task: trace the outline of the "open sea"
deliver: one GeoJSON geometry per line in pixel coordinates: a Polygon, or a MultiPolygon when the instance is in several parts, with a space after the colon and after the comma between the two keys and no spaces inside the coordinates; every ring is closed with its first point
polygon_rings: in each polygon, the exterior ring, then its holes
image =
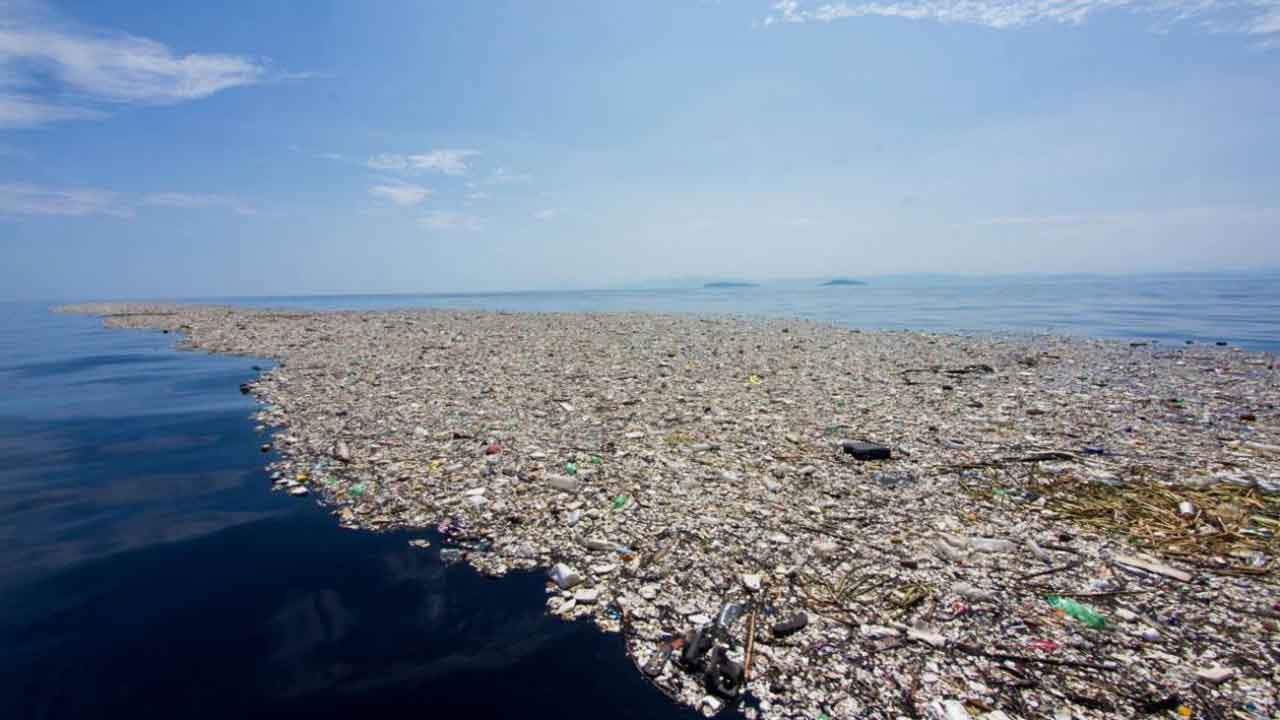
{"type": "MultiPolygon", "coordinates": [[[[319,717],[404,716],[476,718],[698,718],[648,686],[626,658],[620,637],[545,616],[542,575],[524,572],[493,581],[439,561],[440,540],[431,533],[345,531],[314,502],[271,493],[252,420],[254,402],[237,390],[262,360],[173,351],[174,336],[153,332],[105,330],[97,318],[51,314],[48,303],[0,303],[0,718],[319,717]],[[420,537],[433,541],[430,550],[411,549],[406,541],[420,537]]],[[[867,287],[762,287],[727,289],[216,299],[220,302],[326,309],[433,307],[542,311],[657,311],[801,317],[865,328],[902,328],[954,332],[1024,332],[1154,340],[1172,344],[1221,341],[1249,349],[1280,352],[1280,272],[1129,276],[908,277],[877,280],[867,287]]]]}

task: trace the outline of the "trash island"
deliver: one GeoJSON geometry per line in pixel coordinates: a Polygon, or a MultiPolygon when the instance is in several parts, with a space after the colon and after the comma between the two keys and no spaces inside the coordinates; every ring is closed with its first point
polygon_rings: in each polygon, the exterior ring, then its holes
{"type": "Polygon", "coordinates": [[[711,715],[730,710],[751,718],[1274,718],[1280,681],[1280,539],[1280,374],[1275,356],[1219,346],[1183,346],[1051,336],[868,332],[802,320],[638,314],[534,314],[440,310],[329,312],[182,305],[94,304],[63,309],[101,315],[109,326],[180,332],[180,348],[271,358],[276,364],[240,386],[260,403],[256,417],[275,489],[326,504],[342,525],[365,530],[436,528],[445,547],[416,546],[494,576],[520,568],[546,571],[546,612],[622,634],[636,670],[672,699],[711,715]]]}

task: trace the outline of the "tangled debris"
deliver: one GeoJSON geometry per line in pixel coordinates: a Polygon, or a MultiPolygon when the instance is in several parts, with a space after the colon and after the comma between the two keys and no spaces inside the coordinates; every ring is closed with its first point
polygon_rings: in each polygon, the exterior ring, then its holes
{"type": "Polygon", "coordinates": [[[1280,597],[1276,585],[1280,476],[1280,373],[1272,356],[1201,346],[1174,349],[1057,337],[973,337],[900,332],[865,333],[802,321],[621,314],[527,314],[430,311],[312,313],[201,306],[85,305],[66,310],[104,315],[109,326],[182,331],[184,347],[273,358],[281,364],[243,387],[263,404],[257,420],[273,432],[273,477],[282,491],[319,496],[348,527],[437,527],[447,542],[440,555],[498,576],[514,568],[549,567],[547,610],[622,633],[638,669],[671,698],[711,713],[736,707],[749,718],[936,718],[1273,717],[1280,685],[1280,597]]]}

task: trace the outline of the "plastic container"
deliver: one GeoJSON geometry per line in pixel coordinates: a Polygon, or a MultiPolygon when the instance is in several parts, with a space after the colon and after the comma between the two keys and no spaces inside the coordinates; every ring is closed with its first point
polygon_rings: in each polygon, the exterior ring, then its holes
{"type": "Polygon", "coordinates": [[[1105,618],[1094,609],[1073,599],[1054,595],[1050,595],[1045,598],[1049,604],[1091,628],[1102,629],[1106,626],[1105,618]]]}

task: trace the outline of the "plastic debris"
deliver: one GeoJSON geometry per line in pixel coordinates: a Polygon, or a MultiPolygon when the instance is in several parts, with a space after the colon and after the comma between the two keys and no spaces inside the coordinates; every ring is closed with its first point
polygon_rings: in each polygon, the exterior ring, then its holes
{"type": "Polygon", "coordinates": [[[890,447],[863,441],[845,440],[841,442],[842,451],[860,461],[887,460],[891,457],[890,447]]]}
{"type": "Polygon", "coordinates": [[[1115,564],[1125,569],[1132,569],[1152,573],[1184,582],[1189,582],[1193,579],[1191,574],[1158,562],[1134,556],[1120,555],[1114,559],[1115,564]]]}
{"type": "Polygon", "coordinates": [[[971,715],[961,702],[954,700],[934,700],[927,706],[927,717],[931,720],[971,720],[971,715]]]}
{"type": "Polygon", "coordinates": [[[548,575],[551,580],[560,587],[566,589],[571,588],[583,582],[583,577],[575,570],[563,563],[559,563],[552,567],[548,575]]]}
{"type": "Polygon", "coordinates": [[[1091,628],[1101,629],[1106,627],[1105,618],[1090,607],[1078,602],[1071,598],[1050,595],[1046,599],[1049,604],[1091,628]]]}
{"type": "Polygon", "coordinates": [[[1079,720],[1125,717],[1190,708],[1203,717],[1271,717],[1278,711],[1272,647],[1280,608],[1272,599],[1280,549],[1280,367],[1272,356],[1200,345],[1143,344],[1038,335],[964,335],[866,331],[793,320],[624,314],[498,313],[432,310],[326,313],[231,308],[130,305],[80,308],[109,314],[109,326],[179,328],[180,347],[271,358],[274,363],[251,379],[268,474],[280,493],[304,486],[348,528],[416,532],[437,525],[448,545],[439,557],[491,574],[562,567],[547,585],[547,612],[619,633],[640,674],[677,702],[706,712],[739,711],[751,720],[812,720],[817,717],[926,717],[935,700],[958,703],[976,718],[1050,717],[1063,709],[1079,720]],[[1085,602],[1114,632],[1055,617],[1046,596],[1085,602]],[[679,658],[688,628],[704,629],[711,641],[691,671],[679,658]],[[1219,683],[1195,673],[1226,664],[1237,670],[1219,683]],[[838,441],[847,436],[878,448],[860,457],[838,441]],[[744,607],[732,622],[714,622],[729,605],[744,607]],[[707,675],[713,652],[726,673],[707,675]],[[739,692],[732,662],[743,666],[739,692]]]}
{"type": "Polygon", "coordinates": [[[1196,677],[1212,684],[1220,684],[1234,677],[1235,671],[1232,667],[1216,666],[1215,667],[1203,668],[1196,671],[1196,677]]]}
{"type": "Polygon", "coordinates": [[[801,630],[808,625],[808,616],[804,613],[799,613],[783,621],[774,624],[771,629],[773,634],[778,637],[785,637],[801,630]]]}

